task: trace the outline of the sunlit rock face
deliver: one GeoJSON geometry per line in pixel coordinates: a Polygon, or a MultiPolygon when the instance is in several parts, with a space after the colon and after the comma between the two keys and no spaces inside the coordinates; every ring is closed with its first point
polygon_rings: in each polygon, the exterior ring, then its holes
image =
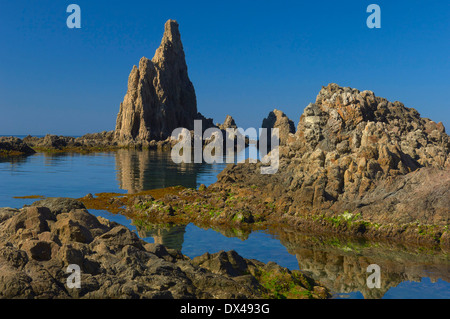
{"type": "Polygon", "coordinates": [[[117,117],[115,133],[117,140],[163,140],[170,136],[174,128],[183,127],[192,131],[195,119],[207,120],[197,112],[197,103],[194,87],[189,78],[185,57],[178,24],[175,20],[168,20],[165,25],[165,30],[160,46],[151,60],[145,57],[141,58],[138,66],[133,66],[128,81],[128,90],[120,106],[120,110],[117,117]]]}

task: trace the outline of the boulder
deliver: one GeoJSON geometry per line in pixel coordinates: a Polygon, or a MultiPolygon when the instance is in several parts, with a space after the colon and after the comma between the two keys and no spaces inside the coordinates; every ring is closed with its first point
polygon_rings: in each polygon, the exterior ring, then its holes
{"type": "Polygon", "coordinates": [[[74,210],[79,209],[84,209],[86,208],[83,203],[77,200],[70,198],[57,197],[53,198],[54,197],[49,197],[35,202],[30,206],[37,207],[45,207],[49,209],[53,214],[57,215],[61,213],[67,213],[74,210]]]}

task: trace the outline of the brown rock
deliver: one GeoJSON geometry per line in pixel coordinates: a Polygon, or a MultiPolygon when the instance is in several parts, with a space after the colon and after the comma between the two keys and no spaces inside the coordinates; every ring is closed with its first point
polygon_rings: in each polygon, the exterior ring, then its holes
{"type": "Polygon", "coordinates": [[[189,78],[182,42],[177,22],[173,20],[168,20],[165,25],[165,30],[161,43],[152,60],[143,57],[140,61],[138,67],[134,66],[128,80],[128,90],[122,103],[117,118],[115,133],[117,138],[123,140],[164,140],[169,137],[175,128],[182,127],[192,131],[194,127],[194,119],[201,119],[207,122],[207,120],[197,112],[197,102],[194,88],[189,78]]]}
{"type": "MultiPolygon", "coordinates": [[[[162,245],[146,243],[125,227],[99,220],[84,210],[76,208],[67,212],[60,212],[56,217],[47,207],[33,207],[24,209],[0,223],[0,298],[99,298],[103,299],[134,298],[261,298],[261,287],[254,276],[246,273],[256,266],[264,267],[263,263],[243,258],[234,252],[223,253],[210,259],[203,259],[202,266],[198,266],[180,252],[166,248],[162,245]],[[79,265],[81,270],[81,288],[68,288],[66,267],[71,264],[79,265]],[[32,221],[46,225],[50,229],[39,233],[41,226],[34,225],[32,221]],[[222,271],[207,270],[205,267],[213,266],[217,264],[222,271]]],[[[67,211],[59,206],[58,211],[67,211]]],[[[70,208],[71,202],[65,201],[70,208]]],[[[62,201],[55,199],[53,203],[62,201]]]]}
{"type": "MultiPolygon", "coordinates": [[[[315,101],[305,108],[300,118],[294,140],[281,147],[279,170],[275,175],[261,175],[258,168],[260,164],[243,164],[228,166],[218,177],[218,182],[210,186],[210,190],[223,190],[237,192],[241,189],[257,186],[261,193],[261,199],[270,196],[277,198],[289,197],[293,199],[289,214],[315,213],[322,214],[324,209],[329,209],[332,214],[340,214],[349,209],[353,212],[365,211],[365,218],[381,223],[405,223],[418,221],[424,224],[434,223],[444,227],[448,222],[444,216],[450,212],[445,190],[448,186],[450,139],[442,125],[421,117],[417,111],[398,102],[392,102],[377,96],[371,91],[360,91],[356,89],[331,84],[321,89],[315,101]],[[416,201],[407,193],[415,193],[416,201]],[[415,192],[414,188],[421,189],[421,194],[415,192]]],[[[275,127],[282,122],[286,132],[292,133],[288,119],[274,112],[265,121],[264,127],[275,127]]],[[[279,215],[280,219],[286,210],[280,208],[279,215]]]]}
{"type": "Polygon", "coordinates": [[[279,128],[279,135],[280,145],[286,144],[290,136],[295,133],[295,127],[293,121],[288,118],[282,111],[275,109],[269,113],[268,117],[263,120],[262,124],[262,128],[268,129],[268,144],[270,140],[270,129],[275,128],[279,128]]]}
{"type": "Polygon", "coordinates": [[[35,152],[32,148],[19,138],[15,137],[0,137],[0,157],[5,156],[13,156],[30,155],[35,153],[35,152]]]}

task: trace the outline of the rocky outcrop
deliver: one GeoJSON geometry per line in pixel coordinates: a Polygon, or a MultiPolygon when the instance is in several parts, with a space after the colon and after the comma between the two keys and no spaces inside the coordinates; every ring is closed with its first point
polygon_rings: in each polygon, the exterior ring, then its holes
{"type": "Polygon", "coordinates": [[[448,225],[450,206],[448,191],[450,187],[450,140],[442,124],[421,117],[417,111],[398,102],[392,102],[376,96],[373,92],[340,87],[335,84],[330,84],[319,92],[316,102],[307,106],[300,118],[295,137],[280,147],[280,164],[277,174],[266,176],[259,174],[261,164],[247,164],[230,166],[218,176],[219,180],[211,189],[237,190],[244,187],[257,186],[263,194],[275,199],[273,204],[279,208],[281,216],[296,218],[300,216],[327,213],[340,215],[347,211],[380,224],[421,223],[427,225],[434,223],[443,226],[448,225]],[[407,194],[416,194],[416,200],[407,194]]]}
{"type": "Polygon", "coordinates": [[[120,144],[115,139],[114,131],[94,133],[86,134],[80,137],[62,136],[48,134],[43,137],[28,136],[23,139],[26,144],[38,151],[57,151],[78,151],[82,152],[97,151],[112,150],[123,147],[132,147],[132,144],[120,144]]]}
{"type": "MultiPolygon", "coordinates": [[[[201,261],[194,262],[176,250],[167,249],[162,245],[146,243],[124,226],[90,214],[81,203],[70,199],[53,198],[41,201],[20,210],[0,209],[0,298],[94,298],[98,299],[137,298],[260,298],[274,293],[259,275],[268,271],[267,265],[257,261],[245,259],[234,252],[229,252],[227,260],[222,259],[223,254],[202,256],[201,261]],[[81,288],[69,288],[67,281],[70,274],[66,271],[69,265],[79,265],[81,272],[81,288]],[[214,269],[229,269],[229,264],[234,265],[238,263],[240,267],[234,273],[220,273],[214,269]]],[[[299,274],[293,278],[296,291],[304,292],[303,296],[322,298],[328,297],[328,291],[313,280],[299,274]],[[303,280],[314,284],[306,286],[303,280]]],[[[280,268],[284,277],[291,275],[290,271],[280,268]]],[[[271,264],[274,269],[278,267],[271,264]]]]}
{"type": "Polygon", "coordinates": [[[238,128],[236,124],[234,118],[229,115],[227,115],[225,120],[223,124],[218,124],[216,125],[219,129],[224,130],[226,130],[228,128],[236,129],[238,128]]]}
{"type": "Polygon", "coordinates": [[[33,149],[29,147],[29,145],[19,138],[15,137],[0,137],[0,157],[4,156],[5,157],[13,156],[30,155],[36,153],[33,149]]]}
{"type": "Polygon", "coordinates": [[[294,122],[287,117],[285,113],[279,110],[275,109],[269,113],[268,117],[263,120],[261,128],[266,128],[268,131],[268,138],[267,140],[270,144],[270,136],[271,132],[270,129],[274,128],[278,128],[279,132],[279,137],[280,145],[285,145],[289,140],[293,140],[293,134],[295,134],[295,127],[294,122]]]}
{"type": "Polygon", "coordinates": [[[122,103],[117,117],[115,133],[117,138],[121,140],[164,140],[169,137],[175,128],[182,127],[193,131],[195,118],[203,121],[204,129],[213,126],[212,120],[208,120],[198,113],[195,89],[188,76],[188,70],[177,21],[170,20],[165,23],[165,29],[161,44],[157,50],[152,60],[142,57],[138,67],[134,66],[129,76],[128,83],[128,90],[122,103]]]}

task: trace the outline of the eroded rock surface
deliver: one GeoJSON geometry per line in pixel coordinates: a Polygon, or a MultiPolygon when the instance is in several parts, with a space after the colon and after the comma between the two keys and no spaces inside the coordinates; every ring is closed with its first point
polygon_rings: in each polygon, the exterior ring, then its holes
{"type": "Polygon", "coordinates": [[[151,60],[144,57],[140,60],[138,67],[134,66],[129,76],[127,93],[120,107],[115,130],[116,138],[123,140],[166,140],[175,128],[182,127],[190,130],[194,130],[194,119],[201,119],[204,126],[213,126],[213,123],[198,113],[196,97],[194,87],[189,78],[183,46],[181,40],[178,23],[172,19],[165,23],[165,30],[160,46],[151,60]]]}
{"type": "Polygon", "coordinates": [[[0,156],[11,156],[30,155],[35,153],[35,152],[29,145],[19,138],[15,137],[0,137],[0,156]]]}
{"type": "Polygon", "coordinates": [[[263,120],[262,124],[262,128],[268,129],[268,143],[270,143],[270,137],[271,131],[269,130],[276,127],[279,131],[279,137],[280,145],[283,145],[287,143],[289,139],[293,139],[295,132],[295,127],[294,122],[287,117],[285,113],[279,110],[275,109],[269,113],[268,117],[263,120]]]}
{"type": "MultiPolygon", "coordinates": [[[[245,259],[234,252],[225,253],[229,256],[225,261],[222,257],[223,253],[203,256],[195,263],[178,251],[167,249],[162,245],[146,243],[124,226],[90,214],[79,201],[67,199],[54,198],[43,200],[21,210],[7,209],[0,209],[0,298],[260,298],[266,295],[273,296],[271,290],[264,287],[264,282],[257,280],[259,274],[267,271],[266,266],[259,262],[245,259]],[[67,267],[73,263],[81,268],[81,288],[68,288],[67,283],[67,267]],[[239,268],[233,273],[224,273],[216,270],[229,268],[228,263],[234,265],[239,263],[239,268]],[[255,274],[249,274],[250,270],[255,274]]],[[[314,281],[298,273],[294,284],[305,297],[326,298],[329,292],[314,281]],[[301,280],[310,284],[307,288],[301,280]]],[[[282,272],[283,277],[290,276],[291,272],[278,266],[271,265],[282,272]]]]}
{"type": "Polygon", "coordinates": [[[442,124],[421,117],[417,111],[398,102],[392,102],[376,96],[373,92],[340,87],[334,83],[320,89],[315,103],[308,105],[301,116],[295,136],[280,147],[280,164],[278,172],[272,175],[259,174],[261,164],[249,164],[229,165],[218,177],[218,182],[209,188],[239,193],[242,188],[258,187],[262,198],[272,198],[279,217],[294,218],[307,215],[329,214],[340,215],[346,212],[375,223],[398,225],[408,223],[445,226],[449,224],[450,208],[450,161],[449,156],[450,140],[442,124]]]}

